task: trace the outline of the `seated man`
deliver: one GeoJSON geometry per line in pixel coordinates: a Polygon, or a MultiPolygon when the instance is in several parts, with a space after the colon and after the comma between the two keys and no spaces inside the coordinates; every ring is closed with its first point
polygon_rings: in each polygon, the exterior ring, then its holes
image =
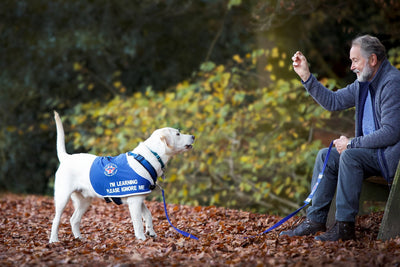
{"type": "MultiPolygon", "coordinates": [[[[282,232],[281,235],[298,236],[313,235],[320,231],[326,231],[325,226],[330,205],[337,189],[335,223],[331,229],[324,233],[315,237],[316,240],[325,241],[331,241],[355,239],[355,220],[359,207],[359,200],[363,179],[373,175],[383,176],[390,184],[393,179],[400,156],[400,71],[391,65],[386,57],[385,48],[376,37],[366,35],[353,39],[350,51],[351,69],[357,76],[357,80],[351,84],[334,92],[327,89],[310,73],[306,57],[300,52],[296,52],[292,58],[294,70],[302,80],[303,85],[313,98],[324,108],[331,111],[341,110],[356,107],[355,135],[353,139],[343,136],[333,141],[335,146],[331,151],[323,177],[312,200],[312,204],[307,210],[307,218],[294,229],[282,232]]],[[[314,167],[311,188],[315,184],[322,169],[327,152],[326,148],[319,151],[314,167]]]]}

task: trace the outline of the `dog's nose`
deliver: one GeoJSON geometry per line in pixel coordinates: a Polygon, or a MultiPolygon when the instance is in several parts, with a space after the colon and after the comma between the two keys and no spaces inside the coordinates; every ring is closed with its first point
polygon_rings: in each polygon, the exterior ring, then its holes
{"type": "Polygon", "coordinates": [[[195,136],[193,135],[192,134],[192,139],[195,140],[195,136]]]}

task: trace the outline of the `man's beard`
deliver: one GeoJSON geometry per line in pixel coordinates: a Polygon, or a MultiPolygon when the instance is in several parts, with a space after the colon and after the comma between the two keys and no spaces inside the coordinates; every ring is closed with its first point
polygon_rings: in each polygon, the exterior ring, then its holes
{"type": "Polygon", "coordinates": [[[359,72],[359,75],[357,75],[357,80],[360,82],[365,82],[372,78],[373,70],[369,65],[367,61],[362,71],[354,70],[354,73],[358,74],[359,72]]]}

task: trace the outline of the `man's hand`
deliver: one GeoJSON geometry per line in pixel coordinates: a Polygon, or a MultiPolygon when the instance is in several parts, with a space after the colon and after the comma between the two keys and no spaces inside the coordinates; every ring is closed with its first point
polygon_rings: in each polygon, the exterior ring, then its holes
{"type": "Polygon", "coordinates": [[[348,149],[347,148],[347,145],[350,139],[345,136],[340,136],[340,138],[339,139],[335,139],[333,142],[333,144],[334,144],[336,148],[340,155],[344,150],[348,149]]]}
{"type": "Polygon", "coordinates": [[[304,82],[307,81],[311,74],[310,73],[307,60],[305,56],[299,51],[297,51],[292,58],[293,62],[293,67],[295,71],[304,82]]]}

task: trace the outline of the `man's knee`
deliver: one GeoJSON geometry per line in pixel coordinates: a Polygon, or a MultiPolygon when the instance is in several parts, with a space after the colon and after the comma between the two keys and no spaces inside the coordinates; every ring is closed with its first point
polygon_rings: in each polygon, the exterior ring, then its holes
{"type": "MultiPolygon", "coordinates": [[[[318,153],[316,158],[316,162],[324,162],[329,151],[329,148],[321,148],[318,153]]],[[[330,154],[328,164],[329,165],[336,164],[333,162],[337,162],[338,160],[339,154],[336,149],[337,148],[332,148],[330,154]]]]}
{"type": "Polygon", "coordinates": [[[340,162],[347,163],[356,163],[360,161],[360,157],[358,156],[359,154],[353,149],[347,149],[342,152],[340,156],[340,162]]]}
{"type": "Polygon", "coordinates": [[[323,160],[324,161],[329,149],[327,148],[323,148],[321,149],[320,149],[317,155],[317,159],[319,160],[323,160]]]}

